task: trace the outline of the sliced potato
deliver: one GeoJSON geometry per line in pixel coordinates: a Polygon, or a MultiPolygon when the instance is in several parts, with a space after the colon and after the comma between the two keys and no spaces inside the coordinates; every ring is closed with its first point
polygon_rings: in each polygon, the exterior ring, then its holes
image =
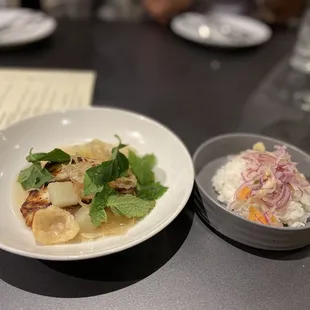
{"type": "Polygon", "coordinates": [[[92,224],[89,214],[89,208],[85,206],[82,206],[74,215],[75,219],[78,223],[80,227],[80,233],[91,233],[95,232],[97,228],[92,224]]]}
{"type": "Polygon", "coordinates": [[[66,207],[78,204],[79,200],[79,198],[76,191],[71,181],[67,182],[60,182],[50,183],[48,186],[48,191],[50,200],[52,204],[53,205],[59,207],[66,207]]]}
{"type": "Polygon", "coordinates": [[[46,209],[40,210],[36,212],[33,222],[32,227],[33,233],[36,240],[38,242],[45,245],[59,244],[64,243],[68,241],[73,239],[79,232],[80,228],[78,223],[73,216],[69,212],[55,206],[51,206],[46,209]]]}

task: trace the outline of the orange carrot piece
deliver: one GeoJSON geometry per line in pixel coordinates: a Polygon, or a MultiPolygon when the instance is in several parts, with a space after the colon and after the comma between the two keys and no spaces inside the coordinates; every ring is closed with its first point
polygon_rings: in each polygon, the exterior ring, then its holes
{"type": "Polygon", "coordinates": [[[247,187],[245,187],[237,194],[237,198],[240,200],[246,200],[249,196],[251,192],[251,188],[247,187]]]}

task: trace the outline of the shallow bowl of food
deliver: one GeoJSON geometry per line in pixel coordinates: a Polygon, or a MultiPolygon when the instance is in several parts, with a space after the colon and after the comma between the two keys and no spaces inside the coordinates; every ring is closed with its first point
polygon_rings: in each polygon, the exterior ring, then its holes
{"type": "Polygon", "coordinates": [[[268,250],[290,250],[300,248],[310,244],[310,189],[307,176],[310,176],[310,156],[296,147],[279,140],[259,135],[240,133],[233,133],[215,137],[202,144],[195,153],[193,159],[196,176],[197,187],[195,193],[205,214],[204,218],[212,227],[222,234],[240,243],[256,248],[268,250]]]}
{"type": "Polygon", "coordinates": [[[109,108],[92,108],[53,113],[27,119],[17,123],[0,132],[0,157],[1,161],[0,180],[1,205],[0,212],[0,248],[13,253],[33,258],[51,260],[75,260],[91,258],[115,253],[136,245],[150,238],[167,226],[181,211],[189,198],[194,180],[194,170],[191,158],[186,148],[179,138],[166,127],[147,117],[124,110],[109,108]]]}

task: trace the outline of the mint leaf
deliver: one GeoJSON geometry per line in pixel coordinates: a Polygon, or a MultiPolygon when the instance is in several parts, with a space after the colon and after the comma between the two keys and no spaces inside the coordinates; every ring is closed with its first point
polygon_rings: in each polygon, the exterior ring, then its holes
{"type": "Polygon", "coordinates": [[[112,160],[115,159],[116,159],[117,155],[119,152],[119,150],[127,146],[128,145],[122,144],[120,137],[117,135],[114,136],[118,139],[119,143],[120,144],[116,147],[112,149],[112,160]]]}
{"type": "Polygon", "coordinates": [[[84,177],[84,195],[86,196],[98,193],[98,192],[102,191],[103,187],[101,184],[101,186],[94,183],[92,181],[87,173],[86,173],[84,177]]]}
{"type": "Polygon", "coordinates": [[[119,196],[113,195],[108,198],[107,202],[107,206],[110,207],[112,212],[117,215],[121,215],[125,216],[129,218],[140,218],[145,216],[150,213],[150,212],[155,206],[155,201],[150,201],[141,199],[135,196],[129,195],[119,196]]]}
{"type": "Polygon", "coordinates": [[[71,156],[59,149],[55,149],[48,153],[32,153],[32,148],[26,158],[27,161],[33,163],[33,165],[21,171],[19,175],[18,180],[21,184],[24,189],[26,190],[34,188],[39,188],[43,185],[49,181],[53,179],[53,177],[47,169],[41,167],[40,161],[46,161],[56,163],[67,163],[71,160],[71,156]]]}
{"type": "Polygon", "coordinates": [[[119,145],[116,147],[112,149],[112,160],[114,160],[114,168],[117,172],[118,177],[117,178],[123,175],[128,170],[129,166],[129,162],[127,158],[124,154],[120,153],[120,149],[121,149],[127,146],[127,145],[121,143],[121,140],[119,136],[115,135],[116,137],[119,141],[119,145]]]}
{"type": "Polygon", "coordinates": [[[26,158],[27,161],[32,163],[36,163],[42,161],[46,161],[56,163],[63,163],[70,162],[71,158],[70,155],[69,155],[60,149],[57,149],[57,148],[52,151],[48,153],[32,153],[32,148],[29,153],[29,154],[26,158]]]}
{"type": "Polygon", "coordinates": [[[89,214],[92,222],[94,226],[99,227],[103,222],[107,222],[107,215],[104,209],[107,205],[107,201],[110,195],[116,194],[114,190],[108,186],[107,186],[103,188],[101,192],[97,193],[92,201],[89,214]]]}
{"type": "Polygon", "coordinates": [[[153,169],[156,163],[156,158],[153,154],[149,154],[142,157],[137,156],[134,152],[130,151],[129,150],[129,155],[128,159],[133,172],[141,185],[145,185],[149,184],[154,183],[155,179],[155,175],[154,174],[153,169]]]}
{"type": "Polygon", "coordinates": [[[97,166],[91,168],[87,170],[84,179],[84,193],[94,193],[98,191],[102,185],[108,182],[114,181],[120,177],[125,173],[126,173],[129,167],[129,162],[126,156],[118,151],[125,146],[120,141],[119,145],[112,150],[112,159],[101,164],[97,166]]]}
{"type": "Polygon", "coordinates": [[[90,211],[89,215],[91,219],[92,224],[96,227],[99,227],[102,223],[106,223],[107,221],[107,215],[105,209],[106,208],[102,205],[99,205],[97,206],[94,201],[94,206],[90,211]]]}
{"type": "MultiPolygon", "coordinates": [[[[123,173],[127,171],[129,167],[129,163],[127,158],[122,154],[120,154],[124,156],[117,157],[120,159],[118,160],[113,160],[104,162],[101,164],[97,166],[91,168],[86,171],[86,175],[87,175],[90,181],[98,186],[102,185],[107,182],[109,182],[115,180],[120,177],[123,173]]],[[[88,190],[86,186],[90,186],[89,184],[85,184],[85,178],[84,181],[84,186],[86,191],[88,190]]]]}
{"type": "Polygon", "coordinates": [[[113,161],[113,169],[115,173],[115,178],[112,180],[114,180],[124,175],[125,172],[126,174],[129,168],[129,162],[126,156],[123,154],[119,152],[117,152],[117,154],[114,160],[113,161]]]}
{"type": "Polygon", "coordinates": [[[86,171],[86,174],[84,180],[84,187],[86,187],[85,180],[87,174],[88,179],[89,177],[90,182],[94,183],[99,186],[104,184],[104,183],[108,182],[116,175],[116,171],[114,171],[113,161],[106,161],[99,165],[91,168],[86,171]]]}
{"type": "Polygon", "coordinates": [[[35,188],[37,189],[49,181],[53,179],[53,176],[45,169],[41,167],[40,163],[36,163],[21,171],[18,177],[18,181],[22,186],[25,190],[35,188]]]}
{"type": "Polygon", "coordinates": [[[142,199],[151,200],[156,200],[163,196],[168,189],[168,187],[166,187],[162,186],[159,182],[155,182],[147,185],[139,185],[138,188],[138,197],[142,199]]]}

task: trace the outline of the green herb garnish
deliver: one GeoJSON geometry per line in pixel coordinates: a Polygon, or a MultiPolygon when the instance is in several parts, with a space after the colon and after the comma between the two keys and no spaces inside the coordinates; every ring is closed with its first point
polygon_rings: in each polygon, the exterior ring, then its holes
{"type": "Polygon", "coordinates": [[[129,166],[129,162],[126,156],[120,153],[120,148],[121,149],[127,146],[123,144],[117,135],[119,141],[119,145],[112,149],[112,153],[111,160],[103,163],[97,166],[91,168],[87,170],[84,179],[84,195],[96,194],[91,204],[90,216],[92,223],[96,226],[100,226],[101,223],[106,222],[106,214],[104,210],[107,205],[106,204],[108,197],[116,193],[115,191],[109,187],[108,183],[115,180],[119,178],[128,172],[129,166]]]}
{"type": "Polygon", "coordinates": [[[138,194],[137,194],[139,198],[149,200],[156,200],[163,196],[168,189],[168,187],[166,187],[162,186],[159,182],[155,182],[147,185],[139,185],[138,183],[138,194]]]}
{"type": "Polygon", "coordinates": [[[42,168],[40,163],[36,163],[21,171],[18,178],[18,181],[22,186],[25,190],[32,189],[37,189],[39,188],[47,182],[53,179],[53,177],[46,169],[42,168]]]}
{"type": "Polygon", "coordinates": [[[46,161],[54,163],[66,163],[70,162],[71,156],[59,149],[55,149],[48,153],[32,153],[32,149],[31,149],[28,156],[27,155],[26,160],[32,164],[31,166],[21,171],[18,178],[18,181],[22,186],[25,190],[32,189],[38,189],[46,183],[53,179],[53,177],[48,170],[42,167],[40,163],[42,161],[46,161]]]}
{"type": "Polygon", "coordinates": [[[37,163],[42,161],[46,161],[56,163],[66,163],[70,162],[71,158],[70,155],[61,150],[56,148],[52,151],[48,153],[32,153],[32,148],[29,153],[29,154],[26,158],[27,161],[33,163],[37,163]]]}
{"type": "Polygon", "coordinates": [[[153,154],[149,154],[142,157],[138,157],[134,152],[130,151],[129,154],[129,159],[128,157],[131,167],[131,168],[136,177],[137,177],[139,184],[144,185],[150,184],[154,182],[155,180],[155,176],[153,170],[155,166],[156,162],[156,158],[153,154]]]}
{"type": "Polygon", "coordinates": [[[86,173],[84,177],[84,195],[86,196],[98,193],[98,192],[102,191],[103,187],[103,185],[98,185],[93,182],[90,178],[88,174],[86,173]]]}
{"type": "Polygon", "coordinates": [[[117,215],[122,215],[129,218],[140,218],[146,216],[155,206],[155,201],[150,201],[142,199],[132,195],[127,195],[119,196],[113,195],[108,198],[107,203],[107,207],[110,207],[112,212],[117,215]]]}
{"type": "Polygon", "coordinates": [[[149,154],[142,157],[137,156],[134,152],[129,152],[129,160],[133,173],[137,176],[138,184],[137,188],[138,192],[137,194],[141,199],[150,200],[156,200],[162,196],[166,192],[168,188],[163,186],[159,182],[155,182],[155,176],[153,170],[156,163],[156,158],[153,154],[149,154]]]}
{"type": "Polygon", "coordinates": [[[110,196],[115,194],[115,190],[114,190],[108,186],[106,186],[100,191],[102,192],[97,193],[92,201],[89,214],[93,225],[97,227],[101,225],[102,223],[107,222],[107,215],[105,211],[107,204],[108,199],[110,196]]]}
{"type": "Polygon", "coordinates": [[[112,159],[92,168],[88,169],[84,178],[84,193],[87,195],[94,194],[100,190],[100,189],[105,183],[110,182],[115,180],[127,173],[129,166],[129,162],[126,156],[120,153],[120,149],[126,146],[120,142],[119,145],[112,150],[112,159]]]}

